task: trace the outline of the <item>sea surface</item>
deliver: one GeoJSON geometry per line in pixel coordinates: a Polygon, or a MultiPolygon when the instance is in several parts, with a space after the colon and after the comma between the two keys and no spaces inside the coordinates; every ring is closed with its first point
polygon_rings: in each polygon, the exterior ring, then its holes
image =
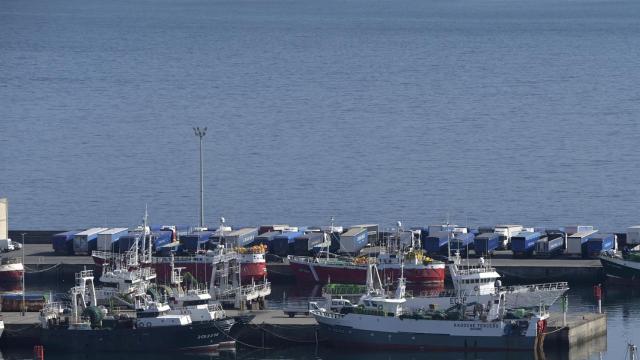
{"type": "Polygon", "coordinates": [[[9,225],[15,229],[61,229],[138,224],[147,204],[153,224],[196,224],[199,218],[198,141],[191,127],[208,127],[204,142],[205,222],[214,226],[223,215],[232,226],[274,223],[325,225],[333,215],[339,224],[367,223],[421,225],[447,220],[461,224],[523,223],[532,226],[558,226],[580,223],[595,225],[604,230],[621,230],[640,222],[638,207],[640,168],[640,3],[635,0],[113,0],[0,0],[0,195],[10,198],[9,225]]]}

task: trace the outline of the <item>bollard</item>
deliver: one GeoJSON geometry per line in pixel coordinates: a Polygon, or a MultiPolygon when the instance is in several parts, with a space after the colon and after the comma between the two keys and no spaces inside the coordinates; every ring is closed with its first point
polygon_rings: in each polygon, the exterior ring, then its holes
{"type": "Polygon", "coordinates": [[[599,284],[594,286],[594,297],[596,298],[598,306],[598,314],[601,314],[602,312],[602,291],[601,284],[599,284]]]}

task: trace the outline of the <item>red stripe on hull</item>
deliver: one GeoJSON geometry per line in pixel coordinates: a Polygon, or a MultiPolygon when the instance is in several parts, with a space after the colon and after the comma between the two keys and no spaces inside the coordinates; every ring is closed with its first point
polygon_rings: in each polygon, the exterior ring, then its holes
{"type": "Polygon", "coordinates": [[[21,283],[22,281],[23,271],[19,271],[15,270],[17,271],[1,271],[0,274],[0,284],[2,284],[21,283]]]}
{"type": "MultiPolygon", "coordinates": [[[[331,283],[362,284],[366,284],[366,267],[342,267],[324,266],[321,264],[312,264],[291,262],[290,266],[297,280],[301,282],[326,283],[330,281],[331,283]]],[[[404,271],[404,275],[408,282],[422,283],[427,284],[432,283],[436,284],[444,282],[445,275],[445,271],[444,267],[409,269],[404,271]]],[[[381,278],[385,281],[396,281],[400,276],[400,269],[384,269],[379,271],[381,278]]]]}

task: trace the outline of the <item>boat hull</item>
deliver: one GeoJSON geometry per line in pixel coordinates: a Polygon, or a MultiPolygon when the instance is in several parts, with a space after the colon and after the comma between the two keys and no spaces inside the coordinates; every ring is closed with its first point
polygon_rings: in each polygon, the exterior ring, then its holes
{"type": "Polygon", "coordinates": [[[106,352],[135,352],[190,351],[215,350],[220,343],[232,340],[221,329],[224,324],[215,322],[202,322],[184,326],[173,326],[146,328],[128,329],[75,330],[63,329],[40,329],[40,342],[48,352],[83,353],[88,354],[106,352]]]}
{"type": "Polygon", "coordinates": [[[531,320],[486,322],[476,321],[430,320],[358,314],[337,315],[324,312],[312,311],[313,316],[319,324],[320,335],[336,346],[346,345],[360,347],[367,349],[391,349],[437,351],[532,351],[538,346],[536,322],[531,320]]]}
{"type": "Polygon", "coordinates": [[[472,351],[477,352],[484,351],[488,352],[499,351],[533,351],[536,346],[536,337],[512,336],[480,337],[470,336],[452,336],[440,334],[421,334],[405,332],[391,334],[383,331],[367,331],[344,327],[338,328],[327,325],[319,324],[320,336],[334,346],[347,346],[370,350],[396,350],[419,351],[472,351]]]}
{"type": "Polygon", "coordinates": [[[15,263],[13,264],[6,264],[0,265],[0,291],[8,292],[18,291],[22,291],[22,280],[24,273],[24,267],[22,263],[15,263]]]}
{"type": "MultiPolygon", "coordinates": [[[[319,263],[290,261],[290,267],[297,281],[304,283],[318,283],[323,284],[327,283],[356,284],[366,284],[367,265],[354,265],[346,264],[342,266],[319,263]]],[[[445,274],[445,268],[444,264],[435,264],[412,268],[405,268],[404,272],[404,276],[408,282],[412,283],[429,284],[438,284],[444,282],[445,274]]],[[[388,267],[378,267],[381,279],[386,282],[392,282],[398,279],[401,273],[400,269],[388,267]]]]}
{"type": "MultiPolygon", "coordinates": [[[[267,268],[265,260],[251,262],[247,261],[243,262],[241,258],[241,282],[244,284],[249,284],[253,281],[258,282],[262,281],[267,274],[267,268]]],[[[196,278],[200,282],[209,282],[211,277],[212,265],[204,261],[199,261],[196,260],[188,262],[175,262],[175,266],[186,268],[182,271],[182,275],[188,272],[196,278]]],[[[169,283],[171,278],[171,269],[170,258],[159,257],[161,258],[155,258],[155,262],[152,265],[156,273],[156,277],[160,283],[169,283]]],[[[100,266],[106,262],[104,258],[97,256],[93,256],[94,263],[100,266]]]]}
{"type": "Polygon", "coordinates": [[[607,277],[611,279],[615,282],[623,282],[636,283],[640,282],[640,262],[636,262],[616,257],[611,257],[602,255],[600,259],[604,271],[607,277]]]}

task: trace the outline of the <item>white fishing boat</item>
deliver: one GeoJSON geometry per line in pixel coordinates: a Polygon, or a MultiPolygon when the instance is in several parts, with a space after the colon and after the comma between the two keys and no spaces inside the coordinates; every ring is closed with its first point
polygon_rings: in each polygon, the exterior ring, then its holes
{"type": "Polygon", "coordinates": [[[442,292],[425,292],[407,297],[407,307],[414,310],[425,308],[432,306],[438,309],[445,309],[459,301],[467,302],[486,303],[499,293],[503,293],[505,297],[503,301],[506,308],[511,309],[521,308],[534,309],[542,306],[549,307],[562,295],[569,290],[568,283],[563,282],[508,286],[502,286],[499,274],[489,261],[481,258],[479,262],[473,265],[468,261],[463,261],[457,253],[449,266],[450,274],[454,289],[442,292]]]}
{"type": "Polygon", "coordinates": [[[486,303],[466,303],[459,301],[443,311],[427,308],[414,311],[406,307],[405,286],[402,277],[394,297],[386,296],[375,265],[371,265],[367,275],[368,291],[359,301],[357,306],[346,306],[337,311],[326,308],[317,303],[313,303],[310,312],[319,324],[321,336],[327,338],[332,345],[356,346],[369,349],[380,348],[423,350],[490,351],[506,350],[513,351],[517,350],[530,351],[541,345],[542,334],[545,329],[548,316],[542,307],[538,313],[508,312],[504,305],[505,294],[501,292],[497,293],[486,303]]]}

